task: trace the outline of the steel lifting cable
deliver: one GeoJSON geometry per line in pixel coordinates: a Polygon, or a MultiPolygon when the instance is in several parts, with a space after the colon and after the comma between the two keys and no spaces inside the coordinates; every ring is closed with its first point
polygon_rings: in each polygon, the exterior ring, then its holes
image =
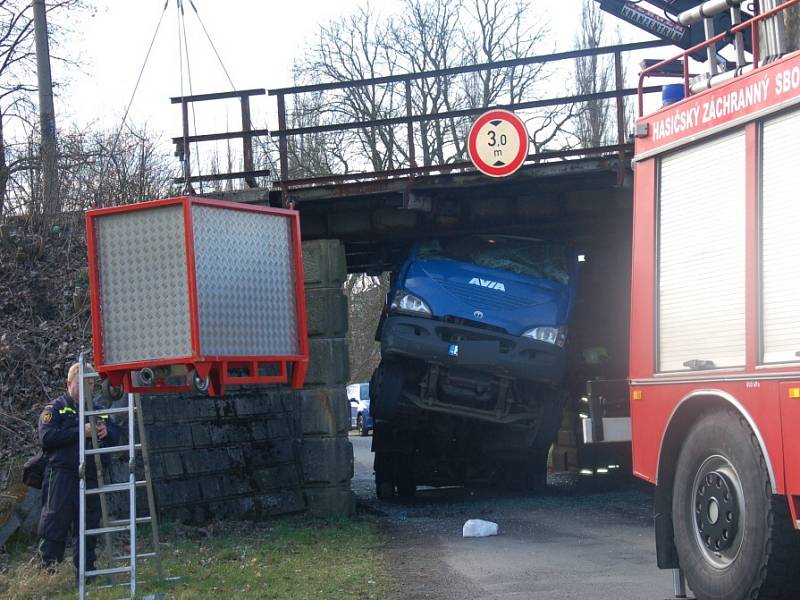
{"type": "MultiPolygon", "coordinates": [[[[184,99],[184,82],[183,78],[184,74],[183,63],[183,49],[181,39],[181,28],[182,0],[176,0],[177,12],[176,19],[177,29],[177,43],[179,63],[179,79],[180,85],[179,87],[180,97],[184,99]]],[[[188,193],[190,186],[190,176],[191,164],[186,159],[186,153],[189,149],[186,134],[186,129],[184,129],[183,140],[183,154],[182,159],[185,165],[183,170],[184,172],[184,180],[183,193],[188,193]]]]}
{"type": "MultiPolygon", "coordinates": [[[[185,17],[182,0],[180,2],[180,15],[183,38],[183,46],[185,54],[189,91],[189,95],[193,96],[193,90],[192,75],[190,63],[190,56],[186,31],[185,17]]],[[[199,142],[195,141],[195,154],[197,166],[197,174],[201,175],[201,167],[199,151],[199,142]]],[[[193,101],[191,105],[193,127],[195,135],[197,134],[196,113],[193,101]]],[[[200,191],[202,195],[204,189],[203,182],[201,178],[200,183],[200,191]]],[[[185,184],[187,188],[191,187],[188,179],[185,184]]]]}
{"type": "Polygon", "coordinates": [[[162,10],[154,32],[147,50],[146,55],[139,73],[133,90],[123,115],[122,121],[116,134],[106,161],[101,171],[98,187],[92,204],[92,208],[96,207],[105,178],[108,167],[116,149],[123,129],[146,67],[170,0],[166,0],[162,10]]]}
{"type": "MultiPolygon", "coordinates": [[[[185,34],[185,24],[183,4],[183,0],[176,0],[177,12],[177,35],[179,64],[180,97],[184,99],[184,70],[183,66],[185,34]]],[[[187,163],[186,153],[189,149],[189,143],[187,137],[188,125],[183,133],[183,145],[184,151],[183,160],[185,164],[184,173],[184,184],[182,194],[193,193],[193,189],[190,182],[191,162],[191,152],[189,152],[189,159],[187,163]]],[[[188,50],[187,46],[186,53],[187,69],[189,64],[188,50]]],[[[191,94],[191,76],[189,70],[189,78],[190,96],[191,94]]],[[[199,156],[198,158],[198,175],[200,170],[199,156]]],[[[195,135],[197,132],[196,125],[196,121],[193,120],[195,124],[195,135]]],[[[192,104],[192,112],[194,116],[193,102],[188,104],[192,104]]],[[[195,144],[195,150],[197,150],[197,144],[195,144]]]]}
{"type": "MultiPolygon", "coordinates": [[[[231,87],[231,91],[236,91],[236,87],[205,25],[193,0],[188,0],[203,31],[231,87]]],[[[265,154],[265,156],[269,161],[269,156],[268,149],[264,141],[259,137],[258,138],[254,138],[261,147],[265,154]]],[[[274,141],[268,135],[267,140],[277,147],[274,141]]],[[[251,129],[255,129],[251,118],[250,123],[251,129]]]]}

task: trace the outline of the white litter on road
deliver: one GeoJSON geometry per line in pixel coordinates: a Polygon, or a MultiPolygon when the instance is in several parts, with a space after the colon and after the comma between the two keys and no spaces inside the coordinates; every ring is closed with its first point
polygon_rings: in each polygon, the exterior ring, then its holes
{"type": "Polygon", "coordinates": [[[497,523],[476,519],[471,519],[466,521],[463,527],[463,537],[481,537],[494,536],[498,534],[498,527],[497,523]]]}

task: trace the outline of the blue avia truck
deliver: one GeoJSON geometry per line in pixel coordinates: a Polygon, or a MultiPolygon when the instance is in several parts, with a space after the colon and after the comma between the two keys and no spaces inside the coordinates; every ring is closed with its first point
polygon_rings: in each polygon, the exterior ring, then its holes
{"type": "Polygon", "coordinates": [[[375,421],[373,445],[376,488],[379,498],[414,495],[417,485],[447,485],[471,483],[496,483],[526,490],[545,486],[548,450],[560,426],[563,403],[568,325],[575,298],[577,257],[568,245],[534,238],[503,235],[472,235],[416,242],[401,268],[394,275],[376,337],[381,341],[381,360],[371,380],[371,408],[375,421]]]}

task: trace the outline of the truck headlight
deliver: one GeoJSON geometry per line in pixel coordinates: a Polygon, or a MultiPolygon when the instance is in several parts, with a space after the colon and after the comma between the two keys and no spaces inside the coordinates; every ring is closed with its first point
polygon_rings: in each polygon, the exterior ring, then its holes
{"type": "Polygon", "coordinates": [[[422,316],[431,316],[431,311],[428,305],[423,300],[412,294],[401,290],[396,293],[390,307],[390,311],[398,311],[416,314],[422,316]]]}
{"type": "Polygon", "coordinates": [[[537,327],[524,332],[521,337],[527,337],[541,341],[547,342],[563,348],[565,344],[567,335],[567,326],[562,326],[560,327],[537,327]]]}

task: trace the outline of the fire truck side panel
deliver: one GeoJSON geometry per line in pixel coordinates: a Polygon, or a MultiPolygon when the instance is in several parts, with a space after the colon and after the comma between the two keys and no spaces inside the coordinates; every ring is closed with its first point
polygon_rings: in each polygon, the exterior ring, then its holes
{"type": "MultiPolygon", "coordinates": [[[[631,318],[629,362],[629,372],[632,379],[652,377],[654,363],[655,275],[654,251],[656,230],[655,195],[656,159],[652,158],[635,164],[635,197],[641,199],[634,206],[634,221],[632,261],[631,318]],[[649,202],[641,201],[642,198],[650,198],[649,202]]],[[[633,473],[655,484],[656,473],[657,449],[651,449],[636,440],[646,440],[656,434],[651,417],[643,413],[654,408],[631,400],[631,419],[633,450],[633,473]]],[[[666,412],[658,422],[664,423],[670,412],[666,412]]]]}
{"type": "Polygon", "coordinates": [[[662,480],[677,459],[674,443],[682,440],[685,435],[685,427],[693,423],[694,415],[715,406],[720,407],[726,406],[737,410],[749,423],[765,456],[774,492],[784,494],[783,448],[781,438],[781,412],[778,400],[778,381],[742,379],[738,381],[713,380],[645,385],[633,385],[633,391],[641,393],[641,399],[632,401],[632,421],[638,426],[633,430],[634,464],[635,474],[652,482],[669,486],[671,482],[662,480]]]}
{"type": "Polygon", "coordinates": [[[649,159],[635,164],[635,197],[640,200],[634,207],[634,222],[632,264],[630,352],[629,354],[630,378],[635,379],[649,377],[653,374],[654,355],[655,289],[655,259],[654,254],[656,230],[655,195],[656,159],[649,159]],[[651,201],[646,203],[640,199],[650,197],[651,201]]]}
{"type": "Polygon", "coordinates": [[[788,382],[781,382],[779,386],[779,399],[782,422],[783,442],[783,464],[785,468],[785,492],[793,500],[789,503],[793,521],[796,527],[800,526],[800,513],[800,454],[800,437],[796,432],[796,424],[800,422],[800,380],[788,382]]]}

